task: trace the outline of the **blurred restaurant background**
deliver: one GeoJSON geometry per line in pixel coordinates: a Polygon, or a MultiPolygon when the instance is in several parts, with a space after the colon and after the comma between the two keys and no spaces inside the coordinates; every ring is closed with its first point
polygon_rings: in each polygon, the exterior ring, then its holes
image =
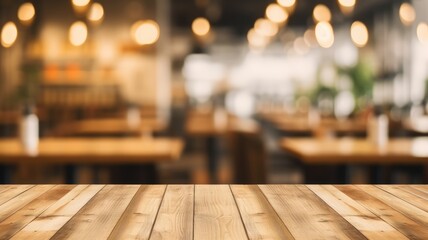
{"type": "Polygon", "coordinates": [[[0,0],[0,182],[5,183],[428,183],[428,14],[428,0],[316,0],[180,0],[0,0]]]}

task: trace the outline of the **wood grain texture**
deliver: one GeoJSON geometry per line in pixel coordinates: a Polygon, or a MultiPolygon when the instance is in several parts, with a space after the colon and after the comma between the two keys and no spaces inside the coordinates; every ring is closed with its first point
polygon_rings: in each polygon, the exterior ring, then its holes
{"type": "Polygon", "coordinates": [[[311,185],[307,187],[310,189],[332,208],[337,212],[369,239],[408,239],[404,235],[375,215],[367,209],[362,206],[357,202],[340,191],[336,188],[332,186],[311,185]]]}
{"type": "Polygon", "coordinates": [[[343,239],[366,239],[361,233],[325,204],[313,193],[306,186],[289,186],[261,185],[260,187],[263,192],[292,234],[297,239],[332,239],[336,238],[343,239]]]}
{"type": "Polygon", "coordinates": [[[14,235],[12,239],[27,239],[40,240],[49,239],[61,228],[97,193],[105,186],[101,185],[78,185],[55,203],[49,207],[39,216],[15,235],[14,235]]]}
{"type": "Polygon", "coordinates": [[[427,213],[428,189],[427,185],[306,185],[141,185],[5,185],[0,187],[0,239],[34,239],[38,240],[57,239],[221,239],[408,239],[425,239],[428,235],[427,213]]]}
{"type": "Polygon", "coordinates": [[[117,225],[112,233],[109,237],[109,239],[148,239],[150,235],[161,203],[165,192],[166,186],[160,185],[154,186],[141,186],[117,225]]]}
{"type": "Polygon", "coordinates": [[[359,188],[361,189],[369,194],[386,203],[391,207],[419,223],[426,226],[428,229],[428,212],[424,211],[405,201],[393,195],[374,186],[365,186],[359,188]]]}
{"type": "Polygon", "coordinates": [[[114,186],[106,186],[90,201],[63,227],[50,239],[94,239],[92,240],[101,239],[106,239],[110,234],[113,229],[137,191],[139,187],[134,185],[128,186],[112,185],[114,186]]]}
{"type": "Polygon", "coordinates": [[[400,188],[404,191],[408,192],[416,196],[417,197],[422,198],[428,200],[428,192],[421,191],[421,190],[416,187],[418,186],[401,186],[400,188]]]}
{"type": "Polygon", "coordinates": [[[1,186],[0,197],[0,205],[1,205],[6,202],[18,195],[26,191],[32,187],[34,186],[30,185],[3,185],[5,186],[1,186]]]}
{"type": "Polygon", "coordinates": [[[247,231],[248,237],[251,239],[294,239],[289,231],[270,204],[261,191],[258,186],[252,185],[251,186],[245,185],[233,185],[231,188],[247,231]]]}
{"type": "Polygon", "coordinates": [[[150,240],[151,239],[193,239],[193,221],[194,199],[194,186],[188,185],[169,185],[167,189],[154,226],[150,240]]]}
{"type": "Polygon", "coordinates": [[[375,197],[370,195],[363,191],[359,188],[355,186],[336,186],[337,188],[369,210],[386,222],[398,230],[406,236],[411,239],[426,239],[426,236],[428,236],[428,228],[422,226],[412,219],[396,210],[390,206],[386,203],[380,200],[375,197]]]}
{"type": "Polygon", "coordinates": [[[3,220],[0,224],[0,239],[9,239],[14,235],[21,229],[29,223],[33,221],[36,217],[46,210],[49,206],[53,204],[57,201],[72,189],[75,187],[73,186],[62,185],[64,186],[56,186],[52,188],[48,191],[44,193],[30,202],[22,208],[7,218],[3,220]]]}
{"type": "Polygon", "coordinates": [[[228,185],[195,185],[195,192],[194,235],[194,239],[236,239],[234,240],[243,239],[248,239],[238,210],[230,189],[228,185]]]}
{"type": "MultiPolygon", "coordinates": [[[[413,193],[412,190],[408,191],[406,187],[401,186],[381,185],[382,186],[378,186],[378,187],[387,192],[388,192],[393,195],[400,198],[408,203],[413,205],[425,211],[426,212],[428,212],[428,198],[420,197],[417,193],[413,193]]],[[[426,194],[426,197],[428,197],[428,194],[426,194]]]]}
{"type": "Polygon", "coordinates": [[[0,206],[0,222],[4,221],[7,218],[26,205],[50,189],[54,187],[54,185],[38,185],[18,195],[6,202],[0,206]]]}
{"type": "Polygon", "coordinates": [[[173,138],[164,138],[138,137],[130,138],[45,138],[40,140],[38,154],[37,156],[29,156],[24,150],[18,139],[8,139],[0,140],[0,162],[4,162],[13,164],[22,163],[27,163],[64,164],[68,163],[73,164],[107,164],[146,163],[154,163],[166,161],[174,161],[178,159],[181,154],[184,145],[182,140],[173,138]]]}
{"type": "Polygon", "coordinates": [[[403,164],[425,164],[428,160],[428,138],[422,137],[420,138],[408,138],[390,139],[385,147],[380,148],[366,139],[349,138],[341,139],[293,138],[294,139],[287,138],[280,141],[280,145],[282,149],[296,156],[306,164],[327,164],[350,163],[358,163],[365,164],[369,163],[382,164],[402,163],[403,164]]]}

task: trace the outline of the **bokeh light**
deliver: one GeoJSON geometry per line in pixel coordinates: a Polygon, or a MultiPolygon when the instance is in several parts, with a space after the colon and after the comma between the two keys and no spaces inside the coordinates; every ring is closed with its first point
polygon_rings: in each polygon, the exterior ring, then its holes
{"type": "Polygon", "coordinates": [[[137,44],[142,45],[147,45],[154,44],[159,38],[160,34],[160,30],[158,25],[155,21],[151,20],[146,20],[144,21],[139,21],[135,23],[134,24],[131,29],[131,33],[134,40],[137,44]]]}
{"type": "Polygon", "coordinates": [[[247,37],[250,47],[258,49],[266,47],[269,42],[269,38],[264,36],[257,33],[253,27],[252,29],[250,29],[247,35],[247,37]]]}
{"type": "Polygon", "coordinates": [[[400,19],[403,24],[407,26],[409,26],[415,21],[416,15],[415,11],[413,7],[410,3],[402,3],[399,9],[399,13],[400,19]]]}
{"type": "Polygon", "coordinates": [[[90,2],[90,0],[72,0],[72,4],[75,6],[79,7],[83,7],[87,6],[90,2]]]}
{"type": "Polygon", "coordinates": [[[85,23],[81,21],[76,21],[78,22],[73,23],[69,31],[69,37],[70,43],[74,46],[79,46],[83,45],[86,41],[88,33],[87,27],[85,23]]]}
{"type": "Polygon", "coordinates": [[[340,9],[344,14],[348,14],[352,12],[353,11],[356,4],[356,0],[338,0],[339,5],[340,9]]]}
{"type": "Polygon", "coordinates": [[[7,22],[3,27],[1,33],[1,43],[3,47],[8,48],[12,46],[15,42],[18,36],[18,31],[16,26],[15,23],[11,22],[7,22]]]}
{"type": "Polygon", "coordinates": [[[278,24],[283,23],[288,19],[288,14],[282,7],[277,4],[274,3],[269,5],[268,6],[266,10],[266,17],[271,21],[278,24]]]}
{"type": "Polygon", "coordinates": [[[325,48],[329,48],[333,45],[334,41],[334,32],[332,27],[330,23],[328,22],[323,22],[325,21],[317,23],[317,24],[315,28],[315,35],[318,43],[321,47],[325,48]]]}
{"type": "Polygon", "coordinates": [[[205,18],[199,17],[194,20],[192,24],[192,30],[195,35],[199,36],[203,36],[207,35],[210,31],[211,26],[210,25],[209,21],[205,18]]]}
{"type": "Polygon", "coordinates": [[[255,23],[254,28],[257,33],[263,36],[270,37],[271,37],[277,34],[278,32],[278,26],[274,23],[266,19],[258,19],[255,23]]]}
{"type": "Polygon", "coordinates": [[[27,25],[31,24],[31,23],[34,18],[35,14],[35,9],[33,4],[29,2],[28,2],[21,5],[18,10],[18,14],[17,15],[22,24],[27,25]]]}
{"type": "Polygon", "coordinates": [[[428,44],[428,24],[424,22],[422,22],[418,24],[417,29],[417,35],[418,39],[421,43],[428,44]]]}
{"type": "Polygon", "coordinates": [[[316,5],[313,11],[313,17],[315,22],[330,22],[331,20],[331,13],[328,7],[322,4],[317,4],[319,5],[316,5]]]}
{"type": "Polygon", "coordinates": [[[363,47],[367,44],[369,37],[369,35],[367,27],[363,23],[359,21],[355,21],[351,26],[351,31],[350,29],[351,34],[351,38],[354,43],[357,47],[363,47]]]}
{"type": "Polygon", "coordinates": [[[98,23],[103,19],[104,15],[104,10],[103,6],[99,3],[93,3],[91,6],[87,16],[88,20],[94,23],[98,23]]]}

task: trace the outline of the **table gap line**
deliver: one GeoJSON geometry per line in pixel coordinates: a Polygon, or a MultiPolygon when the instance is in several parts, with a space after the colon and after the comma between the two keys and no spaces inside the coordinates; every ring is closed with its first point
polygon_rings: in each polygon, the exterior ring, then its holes
{"type": "Polygon", "coordinates": [[[14,199],[24,193],[35,187],[37,185],[29,185],[31,186],[27,189],[23,191],[12,197],[6,201],[4,203],[0,204],[0,207],[13,199],[14,199]]]}
{"type": "MultiPolygon", "coordinates": [[[[31,199],[28,203],[22,206],[9,214],[10,215],[6,217],[1,221],[0,222],[1,223],[14,214],[22,209],[30,203],[36,199],[50,190],[56,186],[58,185],[53,185],[48,184],[43,186],[50,186],[50,188],[46,190],[42,193],[36,197],[31,199]]],[[[5,204],[13,200],[18,197],[22,194],[26,192],[27,192],[27,190],[33,189],[33,187],[26,190],[14,197],[4,203],[5,204]]]]}
{"type": "MultiPolygon", "coordinates": [[[[347,223],[354,229],[358,232],[366,239],[368,239],[364,234],[345,218],[339,213],[334,209],[319,196],[309,188],[308,189],[307,185],[303,185],[301,186],[307,189],[316,196],[316,198],[320,200],[322,203],[324,205],[330,210],[342,219],[347,223]]],[[[301,189],[297,187],[297,189],[303,193],[304,193],[301,189]]],[[[321,186],[323,185],[318,185],[321,186]]]]}
{"type": "Polygon", "coordinates": [[[250,240],[248,232],[247,227],[244,222],[243,219],[241,212],[241,211],[238,204],[237,203],[235,196],[235,195],[232,190],[231,187],[230,183],[228,186],[229,188],[230,193],[231,191],[232,197],[233,199],[239,215],[243,226],[248,240],[249,238],[250,240]]]}
{"type": "MultiPolygon", "coordinates": [[[[385,220],[385,218],[381,215],[383,214],[375,214],[377,213],[371,210],[363,204],[358,201],[351,196],[342,191],[335,186],[333,186],[337,189],[355,201],[363,207],[365,208],[380,219],[384,221],[384,222],[388,224],[406,237],[410,239],[412,238],[404,231],[400,228],[396,227],[396,225],[389,222],[392,222],[389,220],[385,220]]],[[[398,211],[394,208],[377,198],[373,196],[362,190],[354,185],[351,186],[354,186],[358,190],[374,198],[382,203],[386,205],[391,209],[396,212],[402,215],[413,222],[415,222],[413,219],[408,217],[407,215],[403,214],[399,211],[398,211]]]]}
{"type": "MultiPolygon", "coordinates": [[[[427,211],[423,209],[422,209],[416,205],[412,202],[407,199],[394,194],[393,194],[386,189],[385,189],[378,185],[373,185],[377,188],[397,198],[402,200],[402,201],[406,202],[411,205],[423,211],[428,213],[428,211],[427,211]]],[[[405,190],[401,190],[400,188],[400,190],[410,194],[414,196],[416,198],[421,198],[405,190]]]]}
{"type": "MultiPolygon", "coordinates": [[[[418,224],[421,225],[427,226],[428,224],[420,221],[419,219],[415,218],[414,217],[411,213],[410,215],[409,212],[403,211],[399,209],[398,209],[390,204],[388,204],[388,202],[381,199],[382,198],[377,197],[365,190],[361,188],[357,185],[356,187],[367,194],[377,199],[390,207],[396,211],[400,213],[413,221],[418,224]]],[[[412,204],[410,204],[406,201],[403,200],[397,196],[394,195],[388,192],[381,190],[387,194],[392,196],[392,197],[405,202],[419,210],[425,212],[423,213],[428,213],[423,210],[417,207],[412,204]]],[[[377,189],[380,189],[376,187],[374,187],[377,189]]],[[[369,186],[373,186],[375,185],[371,185],[369,186]]]]}
{"type": "Polygon", "coordinates": [[[416,188],[413,186],[409,186],[405,188],[403,188],[405,191],[410,193],[418,197],[423,199],[428,200],[428,192],[427,194],[426,192],[419,190],[421,189],[416,188]],[[421,193],[419,194],[426,195],[427,195],[427,197],[422,196],[416,193],[419,192],[421,193]],[[411,188],[414,191],[410,191],[411,188]]]}
{"type": "Polygon", "coordinates": [[[156,213],[155,218],[152,224],[148,238],[149,239],[151,239],[152,234],[154,229],[154,227],[158,219],[158,215],[162,206],[164,202],[165,195],[167,191],[170,184],[167,184],[165,187],[165,189],[162,195],[162,198],[156,213]]]}
{"type": "Polygon", "coordinates": [[[196,204],[195,205],[196,197],[195,199],[196,192],[196,188],[194,183],[193,185],[193,210],[192,225],[192,239],[194,240],[195,230],[195,206],[196,204]]]}
{"type": "MultiPolygon", "coordinates": [[[[28,225],[34,221],[38,218],[45,212],[53,205],[57,202],[59,201],[65,196],[73,190],[77,185],[73,185],[75,186],[71,189],[57,200],[50,205],[43,211],[34,217],[31,221],[24,225],[12,235],[11,234],[10,239],[12,238],[20,232],[28,225]]],[[[57,184],[59,185],[55,185],[55,187],[60,186],[68,186],[63,184],[57,184]]],[[[25,207],[32,202],[32,201],[31,201],[22,208],[24,208],[25,207]]],[[[45,192],[44,194],[53,189],[54,187],[45,192]]],[[[44,195],[43,194],[38,197],[37,198],[37,200],[40,196],[44,195]]],[[[35,200],[36,200],[35,198],[33,201],[35,200]]]]}
{"type": "MultiPolygon", "coordinates": [[[[64,223],[65,224],[53,234],[50,239],[51,239],[57,235],[57,233],[73,219],[81,213],[81,212],[87,205],[89,203],[94,200],[92,199],[99,194],[98,193],[106,187],[106,185],[102,185],[104,186],[95,194],[80,208],[77,212],[64,223]]],[[[87,185],[90,186],[90,184],[87,185]]]]}
{"type": "MultiPolygon", "coordinates": [[[[111,235],[117,227],[127,211],[129,209],[136,197],[140,192],[143,185],[140,185],[138,189],[132,198],[129,203],[126,207],[124,211],[122,213],[120,217],[115,225],[112,229],[108,237],[106,238],[109,239],[110,239],[111,235]]],[[[145,187],[147,187],[146,185],[145,187]]]]}
{"type": "Polygon", "coordinates": [[[273,211],[281,222],[285,228],[290,234],[293,238],[293,239],[297,239],[296,238],[292,233],[288,227],[284,222],[281,217],[276,210],[272,205],[271,203],[265,194],[260,188],[260,186],[258,183],[257,187],[258,189],[261,193],[264,198],[271,207],[273,211]]]}

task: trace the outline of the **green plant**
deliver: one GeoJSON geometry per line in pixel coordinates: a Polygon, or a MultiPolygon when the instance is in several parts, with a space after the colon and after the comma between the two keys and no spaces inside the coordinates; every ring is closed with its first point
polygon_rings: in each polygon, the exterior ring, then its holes
{"type": "MultiPolygon", "coordinates": [[[[360,60],[355,66],[348,68],[340,68],[339,71],[340,74],[344,74],[350,77],[353,86],[352,88],[352,92],[357,103],[366,102],[370,99],[372,94],[374,82],[374,74],[372,69],[370,65],[365,62],[360,60]]],[[[358,111],[365,107],[357,104],[355,111],[358,111]]]]}

